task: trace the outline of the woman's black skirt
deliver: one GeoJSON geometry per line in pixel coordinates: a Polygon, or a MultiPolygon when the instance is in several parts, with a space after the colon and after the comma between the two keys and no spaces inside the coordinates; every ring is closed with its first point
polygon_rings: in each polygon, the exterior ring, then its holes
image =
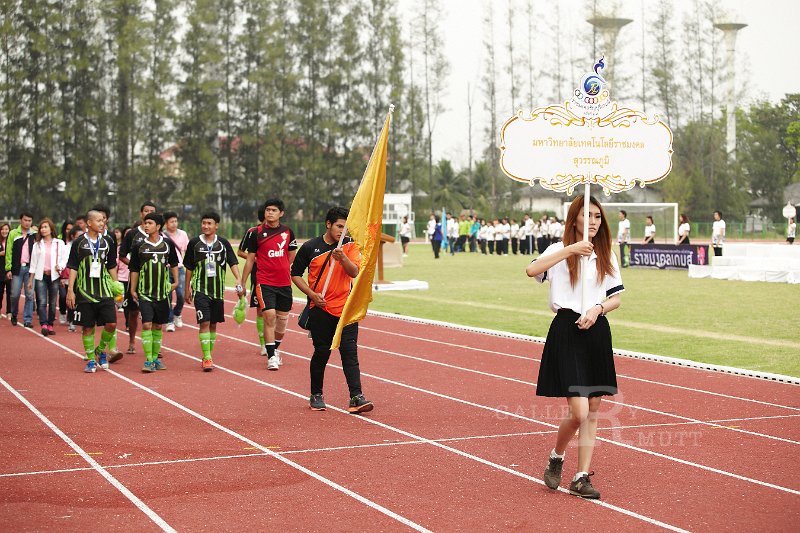
{"type": "Polygon", "coordinates": [[[581,315],[571,310],[561,309],[556,315],[550,326],[541,361],[536,394],[540,396],[555,397],[591,397],[617,394],[616,374],[613,357],[611,334],[609,324],[605,316],[600,316],[589,330],[580,330],[575,323],[581,315]]]}

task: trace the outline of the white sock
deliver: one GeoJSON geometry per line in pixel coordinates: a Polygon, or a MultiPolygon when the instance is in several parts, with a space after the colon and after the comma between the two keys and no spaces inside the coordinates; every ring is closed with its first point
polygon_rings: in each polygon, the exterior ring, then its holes
{"type": "Polygon", "coordinates": [[[588,475],[588,472],[577,472],[574,477],[572,482],[576,481],[585,475],[588,475]]]}
{"type": "Polygon", "coordinates": [[[550,457],[552,459],[556,459],[556,458],[564,460],[563,459],[565,458],[566,450],[563,454],[559,455],[554,448],[551,452],[550,457]]]}

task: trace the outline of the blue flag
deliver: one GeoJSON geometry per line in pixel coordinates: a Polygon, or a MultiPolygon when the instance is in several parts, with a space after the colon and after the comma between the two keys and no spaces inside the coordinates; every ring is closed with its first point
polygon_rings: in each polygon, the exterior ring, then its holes
{"type": "Polygon", "coordinates": [[[442,237],[442,250],[447,250],[448,244],[448,238],[447,225],[446,212],[444,206],[442,209],[441,221],[442,237]]]}

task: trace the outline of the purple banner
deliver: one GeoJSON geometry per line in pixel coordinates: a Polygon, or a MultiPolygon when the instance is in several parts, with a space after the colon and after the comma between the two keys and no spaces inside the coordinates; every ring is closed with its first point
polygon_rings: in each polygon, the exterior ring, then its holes
{"type": "Polygon", "coordinates": [[[709,245],[680,245],[658,244],[647,245],[639,244],[629,244],[629,266],[636,267],[667,269],[688,269],[690,264],[699,265],[705,265],[709,263],[709,245]]]}

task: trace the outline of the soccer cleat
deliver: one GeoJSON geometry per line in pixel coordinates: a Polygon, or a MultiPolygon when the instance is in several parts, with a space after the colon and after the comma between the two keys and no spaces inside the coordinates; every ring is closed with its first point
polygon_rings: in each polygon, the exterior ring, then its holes
{"type": "Polygon", "coordinates": [[[260,354],[258,355],[265,356],[267,355],[267,350],[265,346],[263,345],[262,344],[260,354]]]}
{"type": "Polygon", "coordinates": [[[271,371],[275,371],[279,370],[279,367],[278,356],[274,355],[268,359],[268,362],[267,369],[271,371]]]}
{"type": "Polygon", "coordinates": [[[310,395],[310,409],[314,411],[322,411],[326,410],[326,404],[325,406],[323,395],[320,393],[310,395]]]}
{"type": "Polygon", "coordinates": [[[84,370],[85,373],[95,373],[96,371],[96,362],[92,360],[89,360],[84,370]]]}
{"type": "Polygon", "coordinates": [[[166,329],[167,332],[174,332],[175,330],[175,324],[172,322],[171,322],[167,324],[166,329]]]}
{"type": "Polygon", "coordinates": [[[577,480],[571,482],[569,486],[569,494],[577,496],[587,499],[600,499],[600,492],[595,489],[592,485],[589,476],[593,476],[595,472],[591,472],[582,476],[577,480]]]}
{"type": "Polygon", "coordinates": [[[166,367],[161,360],[157,359],[155,359],[152,363],[154,369],[157,370],[164,370],[168,369],[166,367]]]}
{"type": "Polygon", "coordinates": [[[49,332],[47,326],[42,326],[41,328],[41,332],[42,336],[48,336],[49,332]]]}
{"type": "Polygon", "coordinates": [[[202,362],[202,370],[205,372],[209,372],[213,370],[214,366],[213,362],[211,358],[207,358],[209,359],[203,359],[202,362]]]}
{"type": "Polygon", "coordinates": [[[178,328],[182,328],[183,326],[182,316],[175,316],[174,319],[174,326],[178,328]]]}
{"type": "Polygon", "coordinates": [[[99,351],[99,347],[95,349],[95,354],[99,361],[99,366],[103,369],[108,369],[109,367],[108,361],[107,358],[107,354],[104,352],[99,351]]]}
{"type": "Polygon", "coordinates": [[[142,370],[143,373],[151,373],[157,371],[154,367],[153,362],[149,361],[145,361],[142,370]]]}
{"type": "Polygon", "coordinates": [[[56,333],[53,326],[52,325],[48,325],[47,327],[48,331],[48,335],[52,336],[55,335],[56,335],[56,333]]]}
{"type": "Polygon", "coordinates": [[[351,397],[349,404],[348,411],[353,414],[356,414],[368,412],[372,410],[374,406],[370,401],[366,400],[363,394],[361,394],[351,397]]]}
{"type": "Polygon", "coordinates": [[[555,458],[551,456],[547,467],[544,473],[544,481],[546,486],[551,489],[557,489],[560,484],[562,476],[562,470],[564,461],[563,458],[555,458]]]}

